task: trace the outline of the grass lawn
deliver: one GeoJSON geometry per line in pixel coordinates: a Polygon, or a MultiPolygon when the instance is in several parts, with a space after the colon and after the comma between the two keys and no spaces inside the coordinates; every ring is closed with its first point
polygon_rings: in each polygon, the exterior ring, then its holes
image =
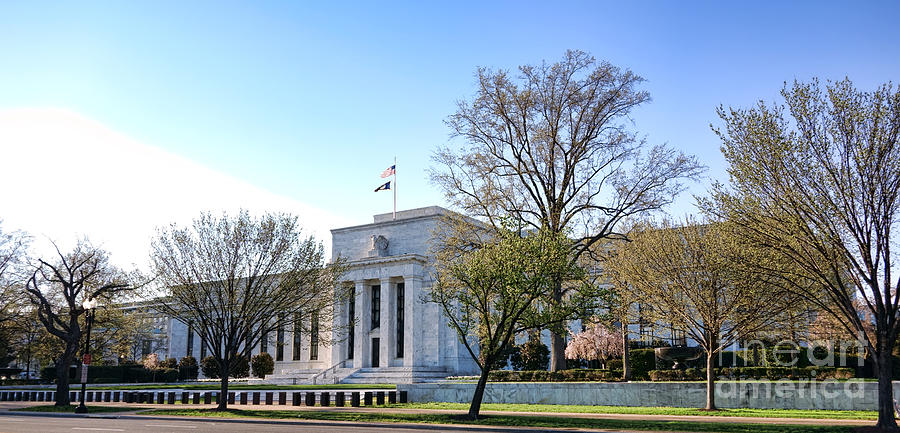
{"type": "Polygon", "coordinates": [[[528,416],[498,415],[484,416],[477,421],[462,420],[459,416],[446,414],[396,414],[376,412],[331,411],[327,412],[260,410],[231,410],[219,412],[212,409],[166,409],[140,412],[147,415],[195,416],[233,418],[301,419],[310,420],[403,423],[425,423],[529,427],[610,429],[656,431],[680,431],[703,432],[738,433],[852,433],[853,429],[849,427],[782,425],[778,424],[754,424],[677,421],[620,420],[569,418],[542,416],[528,416]]]}
{"type": "MultiPolygon", "coordinates": [[[[46,405],[42,405],[40,406],[33,406],[22,408],[10,409],[14,411],[37,412],[52,412],[73,413],[77,405],[62,406],[46,405]]],[[[133,411],[140,408],[138,407],[104,406],[87,405],[88,413],[97,413],[120,412],[133,411]]]]}
{"type": "MultiPolygon", "coordinates": [[[[659,415],[681,415],[739,417],[790,418],[877,420],[877,411],[843,411],[821,410],[789,410],[767,409],[724,409],[713,412],[708,412],[693,408],[653,407],[592,406],[580,405],[504,404],[482,404],[482,410],[519,412],[552,412],[618,414],[659,415]]],[[[465,403],[410,403],[404,404],[387,405],[388,407],[420,409],[468,410],[469,404],[465,403]]]]}

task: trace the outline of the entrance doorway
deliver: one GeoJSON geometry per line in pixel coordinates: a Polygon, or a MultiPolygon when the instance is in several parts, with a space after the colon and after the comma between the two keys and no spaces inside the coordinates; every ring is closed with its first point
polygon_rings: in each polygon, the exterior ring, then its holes
{"type": "Polygon", "coordinates": [[[375,368],[379,367],[380,351],[380,338],[374,337],[371,343],[372,350],[372,354],[371,367],[375,368]]]}

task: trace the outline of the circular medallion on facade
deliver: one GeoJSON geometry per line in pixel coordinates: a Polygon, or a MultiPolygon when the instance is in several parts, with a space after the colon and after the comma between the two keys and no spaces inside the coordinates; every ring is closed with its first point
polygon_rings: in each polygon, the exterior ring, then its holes
{"type": "Polygon", "coordinates": [[[384,254],[386,253],[388,248],[389,242],[384,236],[378,235],[374,240],[374,247],[379,253],[384,254]]]}

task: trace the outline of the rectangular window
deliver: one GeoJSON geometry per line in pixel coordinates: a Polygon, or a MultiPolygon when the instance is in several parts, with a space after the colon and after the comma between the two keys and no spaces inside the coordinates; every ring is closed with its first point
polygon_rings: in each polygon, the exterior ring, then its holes
{"type": "Polygon", "coordinates": [[[397,290],[396,321],[397,332],[396,333],[396,358],[403,358],[404,354],[404,322],[405,283],[397,283],[396,290],[397,290]]]}
{"type": "Polygon", "coordinates": [[[193,328],[190,324],[188,327],[187,335],[187,339],[186,356],[192,356],[193,354],[193,349],[194,333],[193,328]]]}
{"type": "Polygon", "coordinates": [[[375,329],[379,328],[380,324],[380,315],[381,293],[381,289],[380,285],[373,285],[371,288],[371,323],[370,329],[375,329]]]}
{"type": "Polygon", "coordinates": [[[318,313],[316,310],[311,317],[310,332],[310,360],[318,360],[319,326],[319,320],[318,313]]]}
{"type": "Polygon", "coordinates": [[[302,327],[301,316],[298,312],[294,315],[293,338],[293,360],[297,361],[301,360],[301,347],[302,327]]]}
{"type": "Polygon", "coordinates": [[[348,318],[349,333],[348,338],[348,354],[347,359],[354,359],[355,331],[355,297],[356,299],[355,287],[350,287],[350,293],[348,311],[349,311],[348,318]]]}
{"type": "Polygon", "coordinates": [[[263,332],[261,336],[260,343],[260,353],[266,352],[267,354],[268,350],[268,334],[267,332],[263,332]]]}
{"type": "Polygon", "coordinates": [[[278,319],[278,325],[276,335],[276,361],[284,361],[284,331],[285,333],[284,327],[285,315],[280,315],[278,319]]]}

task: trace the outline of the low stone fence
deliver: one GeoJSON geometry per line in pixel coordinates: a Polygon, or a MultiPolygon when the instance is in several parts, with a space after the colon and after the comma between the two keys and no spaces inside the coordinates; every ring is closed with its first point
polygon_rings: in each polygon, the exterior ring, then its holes
{"type": "MultiPolygon", "coordinates": [[[[664,407],[704,407],[706,399],[706,384],[699,382],[621,382],[617,383],[589,382],[510,382],[506,383],[487,383],[483,403],[553,404],[664,407]]],[[[722,381],[716,383],[716,405],[721,408],[854,410],[877,410],[877,382],[853,380],[845,381],[786,381],[722,381]]],[[[411,402],[443,402],[470,403],[475,387],[475,383],[423,383],[398,385],[398,391],[407,392],[411,402]]],[[[900,396],[900,382],[894,382],[894,396],[900,396]]]]}
{"type": "MultiPolygon", "coordinates": [[[[301,392],[255,391],[245,391],[243,392],[229,392],[227,396],[228,404],[253,405],[263,405],[322,406],[350,406],[355,407],[381,405],[407,402],[407,391],[354,391],[350,392],[310,391],[301,392]]],[[[173,404],[179,403],[185,405],[216,404],[220,395],[219,391],[167,391],[163,390],[153,391],[102,391],[86,391],[85,402],[116,402],[143,404],[173,404]]],[[[5,390],[0,392],[0,401],[55,401],[55,391],[27,391],[5,390]]],[[[80,402],[80,391],[72,391],[69,396],[72,403],[80,402]]]]}

